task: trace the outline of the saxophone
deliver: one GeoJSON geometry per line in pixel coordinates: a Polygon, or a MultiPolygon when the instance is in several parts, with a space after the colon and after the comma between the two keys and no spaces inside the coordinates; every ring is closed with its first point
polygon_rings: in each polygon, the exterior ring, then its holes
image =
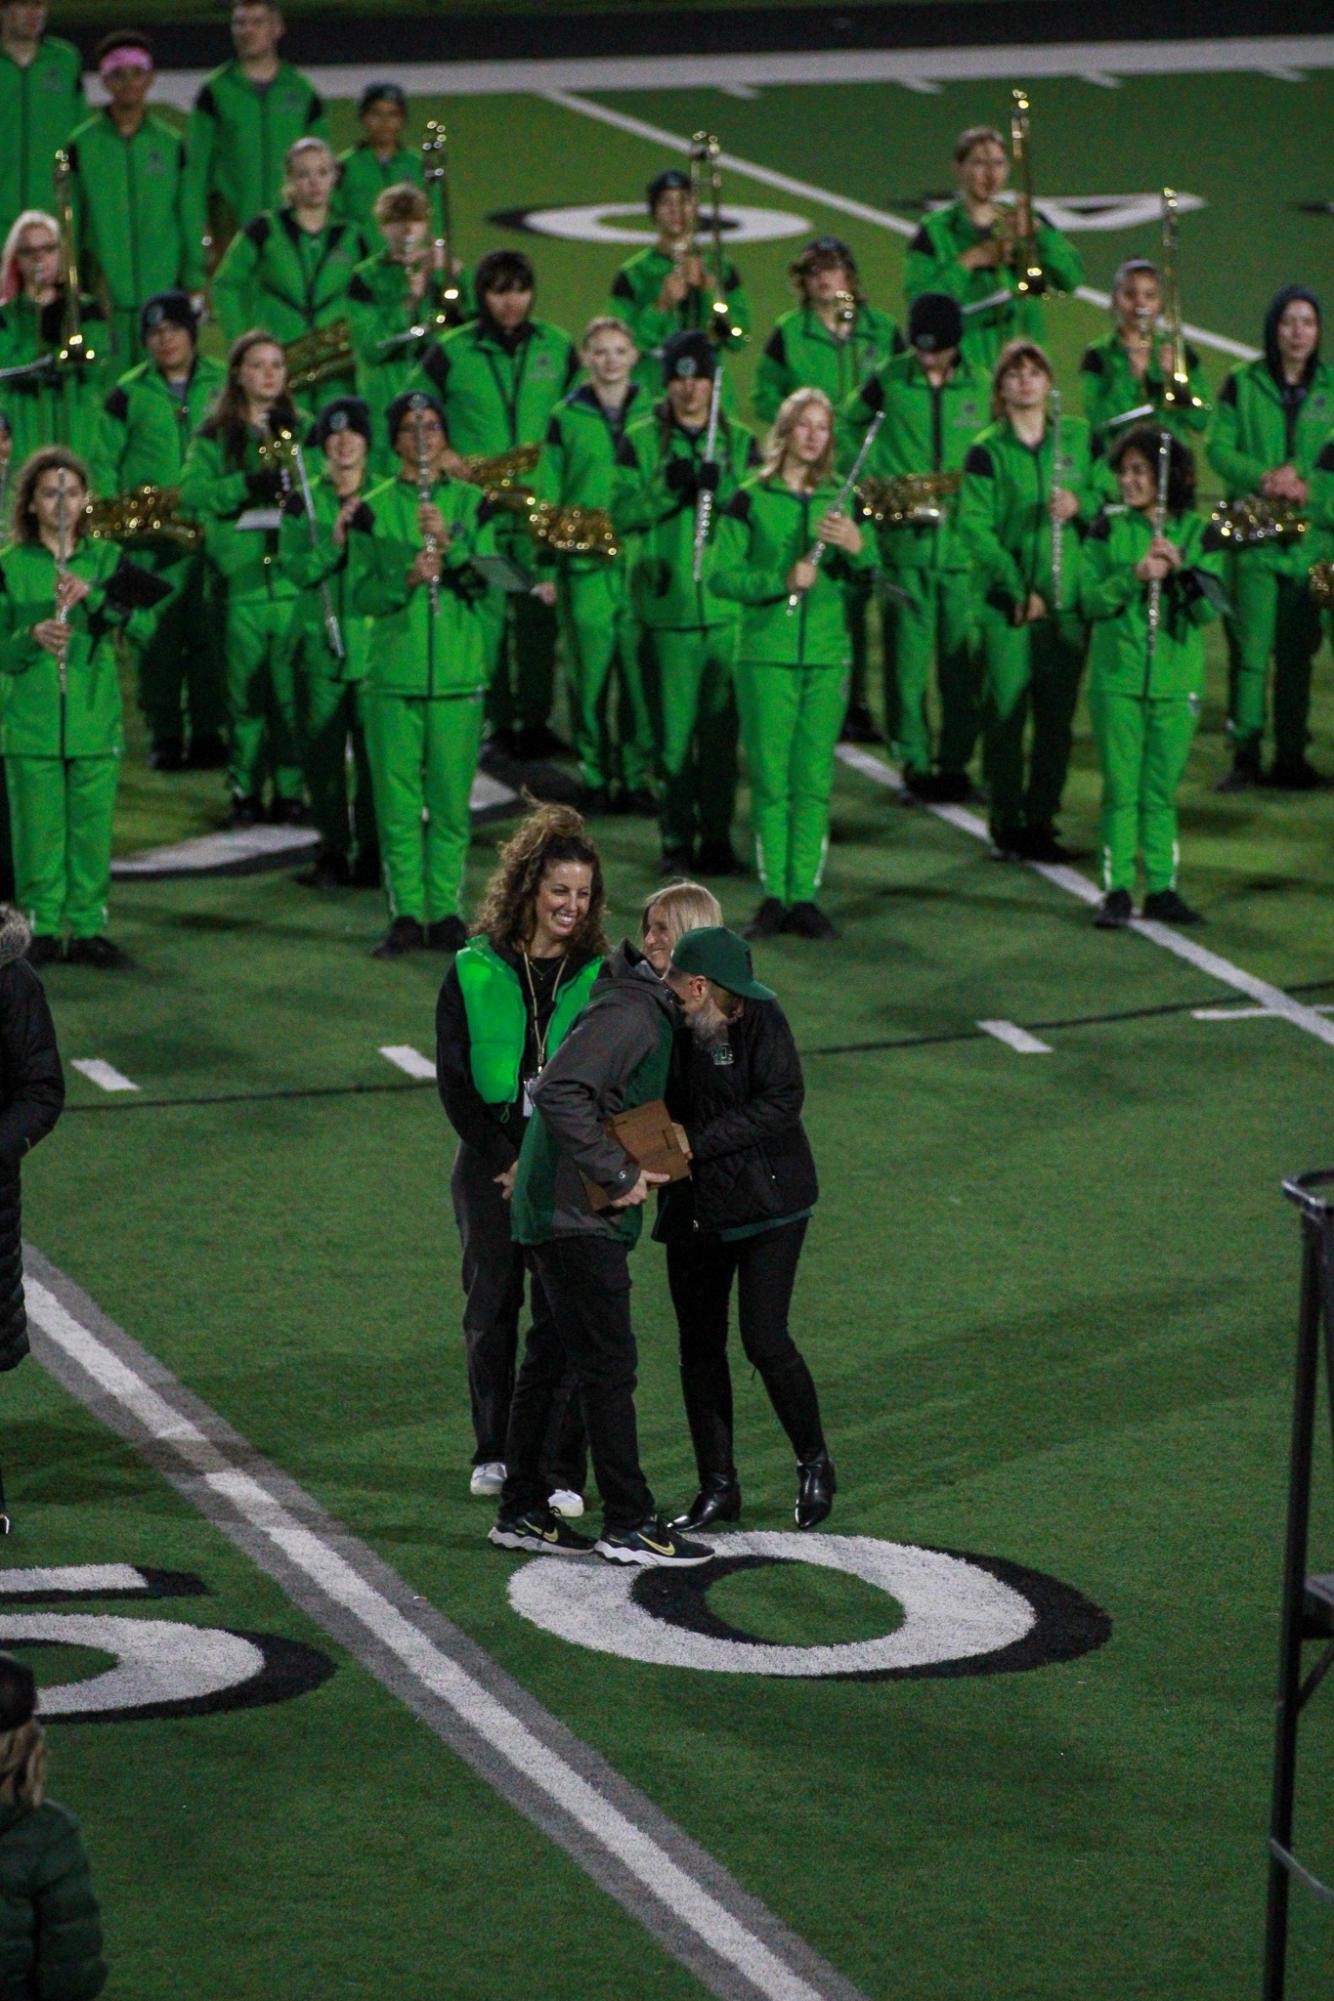
{"type": "Polygon", "coordinates": [[[354,362],[350,327],[347,319],[341,319],[325,327],[313,329],[283,346],[289,391],[295,392],[347,372],[354,362]]]}
{"type": "Polygon", "coordinates": [[[474,454],[463,457],[464,478],[470,483],[481,487],[492,506],[514,512],[526,512],[534,506],[534,497],[530,488],[523,483],[523,477],[537,466],[541,448],[539,444],[515,446],[506,452],[493,455],[474,454]]]}
{"type": "Polygon", "coordinates": [[[1326,610],[1334,610],[1334,559],[1325,559],[1311,565],[1308,575],[1309,592],[1319,608],[1326,610]]]}
{"type": "Polygon", "coordinates": [[[1259,495],[1246,495],[1236,499],[1217,502],[1210,513],[1210,527],[1221,541],[1233,548],[1246,548],[1272,541],[1293,541],[1306,534],[1309,524],[1292,503],[1259,495]]]}
{"type": "Polygon", "coordinates": [[[620,553],[609,513],[604,509],[573,505],[560,506],[550,501],[535,504],[528,512],[526,524],[535,541],[559,554],[597,557],[610,562],[620,553]]]}
{"type": "Polygon", "coordinates": [[[84,512],[86,531],[93,539],[109,539],[121,544],[165,543],[192,554],[204,544],[202,526],[181,516],[179,487],[143,483],[123,494],[107,499],[88,500],[84,512]]]}
{"type": "Polygon", "coordinates": [[[959,470],[918,474],[907,474],[887,479],[872,477],[861,482],[860,493],[871,518],[881,527],[918,526],[935,526],[945,519],[947,510],[942,503],[959,491],[962,475],[959,470]]]}

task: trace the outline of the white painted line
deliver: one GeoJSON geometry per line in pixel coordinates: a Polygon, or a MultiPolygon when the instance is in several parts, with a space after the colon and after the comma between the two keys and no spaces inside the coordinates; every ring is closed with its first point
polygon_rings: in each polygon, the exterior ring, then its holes
{"type": "Polygon", "coordinates": [[[1004,1019],[978,1020],[977,1026],[1021,1055],[1053,1054],[1051,1047],[1015,1023],[1004,1019]]]}
{"type": "Polygon", "coordinates": [[[1301,71],[1286,67],[1268,67],[1262,71],[1262,74],[1276,81],[1292,84],[1304,84],[1308,79],[1301,71]]]}
{"type": "MultiPolygon", "coordinates": [[[[1292,1025],[1334,1048],[1334,1022],[1320,1009],[1307,1006],[1275,986],[1240,968],[1165,924],[1137,918],[1126,927],[1288,1021],[1292,1025]]],[[[1100,902],[1102,894],[1094,883],[1067,865],[1028,863],[1024,865],[1050,883],[1089,905],[1100,902]]],[[[839,745],[837,753],[839,760],[890,791],[903,792],[901,777],[896,769],[857,746],[839,745]]],[[[922,809],[984,843],[991,839],[986,824],[975,814],[960,806],[925,805],[922,809]]]]}
{"type": "Polygon", "coordinates": [[[79,1072],[106,1092],[136,1092],[141,1088],[103,1059],[92,1058],[88,1059],[71,1059],[71,1067],[79,1072]]]}
{"type": "Polygon", "coordinates": [[[112,865],[113,878],[157,875],[165,873],[184,874],[212,872],[259,861],[301,855],[318,843],[319,836],[312,827],[261,824],[247,828],[229,829],[117,858],[112,865]]]}
{"type": "MultiPolygon", "coordinates": [[[[1261,1018],[1282,1019],[1275,1011],[1267,1007],[1244,1007],[1231,1007],[1205,1008],[1192,1010],[1192,1018],[1199,1021],[1216,1022],[1238,1021],[1261,1018]]],[[[1334,1014],[1334,1004],[1317,1004],[1311,1011],[1324,1015],[1334,1014]]]]}
{"type": "Polygon", "coordinates": [[[720,93],[740,101],[754,101],[759,99],[761,93],[750,84],[741,82],[726,82],[719,85],[720,93]]]}
{"type": "Polygon", "coordinates": [[[894,80],[904,88],[914,93],[936,95],[942,93],[942,84],[921,76],[903,75],[894,80]]]}
{"type": "Polygon", "coordinates": [[[1081,80],[1092,86],[1104,89],[1113,90],[1121,88],[1121,78],[1103,71],[1091,70],[1081,73],[1081,80]]]}
{"type": "Polygon", "coordinates": [[[379,1053],[391,1063],[414,1079],[435,1081],[436,1075],[435,1063],[410,1045],[389,1045],[380,1047],[379,1053]]]}

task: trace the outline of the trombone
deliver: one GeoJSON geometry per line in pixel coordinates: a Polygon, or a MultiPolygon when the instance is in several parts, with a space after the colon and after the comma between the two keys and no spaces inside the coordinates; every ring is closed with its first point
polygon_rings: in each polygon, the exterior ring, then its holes
{"type": "Polygon", "coordinates": [[[428,120],[420,150],[424,186],[435,213],[438,228],[432,240],[436,267],[439,274],[441,308],[448,322],[454,325],[458,320],[460,294],[453,267],[453,234],[447,170],[447,130],[442,120],[428,120]]]}
{"type": "Polygon", "coordinates": [[[683,252],[686,257],[696,254],[695,230],[700,213],[704,178],[707,169],[710,201],[709,231],[711,239],[709,258],[712,293],[709,333],[721,345],[733,337],[726,297],[726,262],[722,238],[720,142],[716,135],[700,131],[694,134],[690,143],[690,190],[692,206],[691,231],[683,252]]]}
{"type": "Polygon", "coordinates": [[[95,351],[86,341],[81,325],[79,276],[71,190],[72,168],[68,151],[62,148],[54,153],[54,183],[59,212],[60,237],[64,266],[61,342],[54,359],[59,366],[75,367],[91,363],[96,359],[95,351]]]}
{"type": "Polygon", "coordinates": [[[1172,188],[1162,189],[1162,263],[1161,280],[1163,317],[1171,350],[1170,376],[1165,388],[1164,401],[1171,406],[1185,408],[1202,408],[1202,401],[1190,389],[1188,359],[1182,320],[1177,262],[1178,240],[1178,196],[1172,188]]]}
{"type": "Polygon", "coordinates": [[[1023,213],[1024,229],[1016,231],[1011,251],[1017,293],[1026,296],[1037,296],[1045,290],[1045,277],[1038,255],[1032,169],[1029,98],[1024,90],[1016,88],[1012,91],[1011,136],[1012,163],[1018,179],[1020,201],[1023,213]]]}

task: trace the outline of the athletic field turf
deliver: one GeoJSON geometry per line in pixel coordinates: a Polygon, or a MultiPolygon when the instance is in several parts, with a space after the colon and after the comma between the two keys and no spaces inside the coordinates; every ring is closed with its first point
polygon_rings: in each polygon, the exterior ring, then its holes
{"type": "MultiPolygon", "coordinates": [[[[758,948],[806,1051],[808,1119],[824,1186],[798,1288],[796,1329],[822,1390],[841,1491],[816,1563],[757,1539],[707,1593],[714,1619],[749,1641],[797,1650],[724,1673],[729,1647],[689,1586],[640,1590],[639,1660],[618,1655],[633,1607],[590,1602],[573,1640],[544,1627],[543,1565],[487,1548],[487,1505],[466,1499],[468,1451],[447,1134],[432,1086],[401,1067],[430,1054],[439,959],[370,960],[384,914],[372,894],[314,895],[281,872],[117,885],[112,928],[139,968],[117,979],[60,967],[48,976],[65,1058],[112,1066],[95,1078],[70,1068],[68,1114],[24,1175],[39,1359],[5,1380],[2,1449],[17,1532],[2,1548],[0,1632],[84,1720],[52,1721],[53,1792],[82,1815],[106,1912],[115,1997],[384,2001],[859,1994],[874,2001],[1239,2001],[1257,1990],[1298,1238],[1279,1178],[1329,1161],[1334,1021],[1334,795],[1220,797],[1222,649],[1183,799],[1183,888],[1210,918],[1182,958],[1161,933],[1103,936],[1088,924],[1096,782],[1083,718],[1064,827],[1082,861],[1054,874],[990,863],[974,823],[899,804],[878,755],[840,766],[826,899],[842,941],[758,948]]],[[[1119,86],[1007,64],[990,81],[733,88],[462,96],[448,105],[464,248],[525,239],[538,255],[544,313],[570,324],[594,310],[621,247],[518,237],[488,216],[635,201],[664,147],[599,111],[674,134],[717,128],[730,152],[788,184],[730,169],[727,198],[848,235],[878,300],[893,302],[912,200],[942,186],[951,133],[1004,111],[1009,81],[1033,83],[1041,187],[1076,197],[1151,192],[1167,177],[1202,200],[1182,225],[1186,314],[1212,337],[1245,345],[1277,284],[1328,273],[1331,220],[1295,206],[1321,198],[1330,73],[1310,51],[1260,51],[1253,71],[1137,78],[1090,51],[1082,66],[1119,86]]],[[[659,1251],[636,1252],[643,1459],[665,1506],[693,1491],[659,1251]]],[[[757,1382],[736,1368],[746,1534],[790,1529],[791,1464],[757,1382]]],[[[156,779],[131,762],[123,782],[121,850],[208,830],[222,815],[213,781],[156,779]]],[[[605,823],[614,932],[631,928],[654,873],[651,829],[605,823]]],[[[1319,1807],[1334,1780],[1328,1709],[1306,1723],[1298,1850],[1330,1873],[1319,1807]]],[[[1295,1891],[1292,1996],[1326,1992],[1329,1914],[1295,1891]]],[[[778,309],[792,238],[738,246],[762,328],[778,309]]],[[[1092,288],[1154,235],[1146,223],[1082,235],[1092,288]]],[[[1103,316],[1080,299],[1049,308],[1065,377],[1103,316]]],[[[1328,651],[1320,661],[1313,761],[1334,769],[1328,651]]],[[[1323,1487],[1312,1567],[1329,1567],[1334,1522],[1323,1487]]],[[[469,888],[481,887],[498,830],[476,839],[469,888]]],[[[755,886],[724,883],[728,917],[749,916],[755,886]]],[[[557,1577],[566,1611],[589,1586],[579,1563],[557,1577]]]]}

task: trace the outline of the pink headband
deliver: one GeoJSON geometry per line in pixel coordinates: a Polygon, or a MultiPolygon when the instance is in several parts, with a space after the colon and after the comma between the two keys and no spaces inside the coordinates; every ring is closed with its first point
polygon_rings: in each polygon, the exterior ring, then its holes
{"type": "Polygon", "coordinates": [[[103,58],[99,66],[99,75],[103,80],[116,69],[152,70],[153,58],[146,50],[132,45],[122,45],[109,51],[103,58]]]}

